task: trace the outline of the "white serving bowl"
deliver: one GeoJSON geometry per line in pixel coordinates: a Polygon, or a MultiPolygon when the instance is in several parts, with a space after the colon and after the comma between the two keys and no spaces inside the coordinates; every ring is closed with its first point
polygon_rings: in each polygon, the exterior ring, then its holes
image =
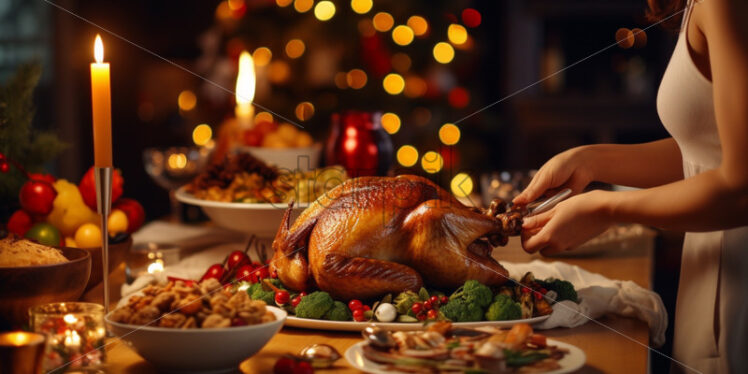
{"type": "Polygon", "coordinates": [[[304,171],[309,171],[318,168],[322,149],[322,144],[316,143],[308,147],[294,148],[273,148],[263,147],[243,146],[235,148],[234,152],[241,153],[248,153],[282,170],[288,170],[293,171],[297,170],[304,171]]]}
{"type": "Polygon", "coordinates": [[[274,307],[267,307],[276,317],[276,321],[255,325],[208,329],[179,329],[125,324],[111,321],[108,314],[105,319],[110,331],[133,347],[143,358],[158,368],[160,372],[179,373],[212,373],[237,372],[241,362],[257,353],[282,327],[287,314],[284,310],[274,307]]]}
{"type": "MultiPolygon", "coordinates": [[[[288,206],[288,203],[255,203],[223,202],[200,199],[193,196],[182,187],[175,192],[176,199],[183,203],[199,206],[212,221],[218,226],[248,234],[254,234],[260,238],[274,238],[282,219],[284,213],[288,206]]],[[[291,221],[292,223],[298,216],[309,204],[295,204],[292,212],[291,221]]]]}

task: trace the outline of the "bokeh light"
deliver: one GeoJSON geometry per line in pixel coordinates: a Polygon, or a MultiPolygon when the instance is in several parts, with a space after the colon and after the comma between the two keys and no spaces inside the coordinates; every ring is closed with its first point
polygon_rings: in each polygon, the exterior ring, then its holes
{"type": "Polygon", "coordinates": [[[187,164],[187,158],[185,154],[183,153],[174,153],[170,154],[167,160],[167,165],[172,169],[184,169],[187,164]]]}
{"type": "Polygon", "coordinates": [[[371,20],[367,18],[363,18],[365,19],[361,19],[358,23],[358,29],[362,36],[369,37],[373,37],[376,33],[376,31],[371,20]]]}
{"type": "Polygon", "coordinates": [[[348,88],[347,79],[347,73],[345,72],[338,72],[335,74],[334,81],[336,87],[340,89],[344,89],[348,88]]]}
{"type": "Polygon", "coordinates": [[[351,0],[351,7],[353,11],[359,14],[364,14],[370,11],[373,5],[373,1],[371,0],[351,0]]]}
{"type": "Polygon", "coordinates": [[[278,60],[276,61],[272,61],[268,67],[268,77],[271,82],[277,84],[281,83],[285,83],[290,77],[291,72],[288,63],[282,60],[278,60]]]}
{"type": "Polygon", "coordinates": [[[446,145],[454,145],[458,143],[461,136],[461,132],[459,128],[455,125],[451,123],[445,123],[439,130],[438,135],[441,142],[446,145]]]}
{"type": "Polygon", "coordinates": [[[280,7],[286,7],[292,4],[293,2],[293,0],[275,0],[277,5],[280,7]]]}
{"type": "Polygon", "coordinates": [[[258,47],[252,54],[253,59],[256,66],[260,67],[265,66],[271,61],[272,57],[272,52],[269,48],[265,47],[258,47]]]}
{"type": "Polygon", "coordinates": [[[410,27],[403,25],[398,25],[393,29],[392,34],[392,38],[395,43],[401,46],[405,46],[409,44],[413,41],[414,37],[414,32],[410,27]]]}
{"type": "Polygon", "coordinates": [[[463,10],[461,15],[463,23],[467,26],[473,28],[478,27],[481,23],[482,18],[480,13],[476,10],[471,8],[467,8],[463,10]]]}
{"type": "Polygon", "coordinates": [[[414,124],[418,126],[424,126],[428,125],[432,118],[431,110],[425,107],[420,106],[413,109],[411,113],[411,118],[414,124]]]}
{"type": "Polygon", "coordinates": [[[315,109],[313,104],[307,101],[298,104],[295,109],[295,114],[298,119],[302,121],[306,121],[310,119],[314,115],[315,109]]]}
{"type": "Polygon", "coordinates": [[[412,75],[405,78],[405,85],[404,96],[411,98],[415,98],[423,96],[427,91],[428,87],[426,81],[418,76],[412,75]]]}
{"type": "Polygon", "coordinates": [[[631,30],[634,35],[635,39],[634,47],[641,48],[646,46],[648,40],[647,35],[645,31],[639,28],[634,28],[631,30]]]}
{"type": "Polygon", "coordinates": [[[293,59],[298,58],[303,55],[305,49],[305,45],[303,41],[299,39],[292,39],[287,43],[285,47],[285,51],[288,57],[293,59]]]}
{"type": "Polygon", "coordinates": [[[331,19],[335,15],[336,9],[334,3],[328,0],[323,0],[318,3],[314,8],[314,14],[317,19],[321,21],[326,21],[331,19]]]}
{"type": "Polygon", "coordinates": [[[455,53],[453,47],[449,44],[445,42],[439,42],[434,46],[433,51],[433,55],[436,61],[443,64],[446,64],[452,61],[455,53]]]}
{"type": "Polygon", "coordinates": [[[228,0],[228,5],[230,9],[236,11],[241,9],[245,4],[244,0],[228,0]]]}
{"type": "Polygon", "coordinates": [[[314,4],[314,0],[294,0],[294,9],[300,13],[304,13],[310,10],[314,4]]]}
{"type": "Polygon", "coordinates": [[[363,88],[366,84],[368,79],[366,74],[363,70],[359,69],[353,69],[348,72],[346,79],[346,82],[348,86],[354,89],[359,89],[363,88]]]}
{"type": "Polygon", "coordinates": [[[196,145],[201,146],[208,144],[212,138],[212,131],[211,127],[207,124],[199,124],[193,129],[192,136],[193,141],[196,145]]]}
{"type": "Polygon", "coordinates": [[[449,25],[447,33],[449,41],[454,44],[459,45],[463,44],[467,41],[468,35],[467,31],[463,25],[456,24],[449,25]]]}
{"type": "Polygon", "coordinates": [[[274,122],[274,118],[272,114],[268,112],[264,111],[263,111],[256,114],[254,119],[254,123],[257,124],[263,122],[274,122]]]}
{"type": "Polygon", "coordinates": [[[635,43],[635,38],[634,34],[630,29],[626,28],[619,28],[615,34],[615,38],[617,43],[621,48],[626,49],[631,48],[635,43]]]}
{"type": "Polygon", "coordinates": [[[451,190],[454,195],[458,197],[465,197],[469,196],[472,192],[474,187],[474,183],[472,179],[468,174],[464,173],[457,173],[452,179],[450,184],[451,190]]]}
{"type": "Polygon", "coordinates": [[[400,94],[404,90],[405,82],[402,76],[395,73],[391,73],[384,77],[383,86],[386,92],[391,95],[395,95],[400,94]]]}
{"type": "Polygon", "coordinates": [[[399,52],[392,55],[391,61],[392,67],[397,71],[403,73],[409,70],[411,66],[412,62],[410,57],[406,54],[402,52],[399,52]]]}
{"type": "Polygon", "coordinates": [[[232,16],[232,11],[230,7],[229,6],[228,1],[221,1],[216,8],[215,15],[216,18],[220,20],[226,20],[231,18],[232,16]]]}
{"type": "Polygon", "coordinates": [[[443,167],[444,162],[442,156],[438,153],[434,151],[427,151],[421,158],[421,166],[425,172],[433,174],[439,172],[443,167]]]}
{"type": "Polygon", "coordinates": [[[411,145],[402,145],[398,150],[396,156],[397,160],[399,164],[405,167],[410,167],[416,164],[418,160],[418,152],[416,148],[411,145]]]}
{"type": "Polygon", "coordinates": [[[449,91],[448,98],[449,105],[455,108],[460,109],[466,107],[469,103],[470,97],[469,92],[464,88],[460,87],[456,87],[449,91]]]}
{"type": "Polygon", "coordinates": [[[195,108],[197,101],[196,95],[190,90],[183,90],[178,96],[178,106],[180,110],[185,111],[189,111],[195,108]]]}
{"type": "Polygon", "coordinates": [[[406,23],[413,31],[416,36],[421,36],[425,35],[428,31],[428,22],[423,17],[418,15],[414,15],[409,18],[406,23]]]}
{"type": "Polygon", "coordinates": [[[381,118],[382,127],[390,134],[394,134],[398,132],[401,126],[401,120],[399,116],[394,113],[389,112],[383,114],[381,118]]]}
{"type": "Polygon", "coordinates": [[[394,26],[394,21],[393,16],[386,12],[378,12],[373,18],[373,23],[374,27],[377,31],[384,32],[388,31],[394,26]]]}

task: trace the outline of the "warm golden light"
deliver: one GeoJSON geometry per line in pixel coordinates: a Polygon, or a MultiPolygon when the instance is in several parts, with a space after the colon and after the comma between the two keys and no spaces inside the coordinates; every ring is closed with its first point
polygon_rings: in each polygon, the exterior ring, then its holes
{"type": "Polygon", "coordinates": [[[237,106],[246,106],[251,105],[255,94],[256,76],[255,78],[254,63],[252,57],[247,51],[243,51],[240,55],[238,73],[235,92],[236,94],[236,100],[237,106]]]}
{"type": "Polygon", "coordinates": [[[300,13],[304,13],[310,10],[314,4],[314,0],[295,0],[294,3],[294,9],[300,13]]]}
{"type": "Polygon", "coordinates": [[[455,125],[451,123],[445,123],[439,130],[439,138],[442,143],[446,145],[453,145],[458,143],[461,136],[461,132],[459,128],[455,125]]]}
{"type": "Polygon", "coordinates": [[[185,111],[189,111],[195,108],[197,101],[196,95],[190,90],[183,90],[178,96],[178,106],[180,110],[185,111]]]}
{"type": "Polygon", "coordinates": [[[418,152],[416,148],[411,145],[404,145],[399,148],[396,155],[399,164],[405,167],[410,167],[416,164],[418,160],[418,152]]]}
{"type": "Polygon", "coordinates": [[[361,34],[366,37],[371,37],[375,35],[376,31],[371,20],[367,18],[363,18],[365,19],[361,19],[358,23],[358,29],[361,34]]]}
{"type": "Polygon", "coordinates": [[[466,197],[470,195],[474,187],[474,183],[472,179],[468,174],[464,173],[459,173],[453,177],[450,184],[451,190],[454,195],[458,197],[466,197]]]}
{"type": "Polygon", "coordinates": [[[277,84],[284,83],[290,78],[291,72],[290,67],[287,62],[281,60],[276,61],[272,61],[268,67],[268,77],[271,82],[277,84]]]}
{"type": "Polygon", "coordinates": [[[211,127],[207,124],[199,124],[193,129],[192,138],[194,143],[199,146],[203,146],[209,143],[212,138],[212,131],[211,127]]]}
{"type": "Polygon", "coordinates": [[[346,82],[348,86],[354,89],[359,89],[363,88],[366,84],[368,79],[367,80],[367,75],[363,70],[359,69],[353,69],[347,73],[346,82]]]}
{"type": "Polygon", "coordinates": [[[394,23],[394,19],[389,13],[385,12],[379,12],[373,17],[373,21],[374,27],[377,31],[384,32],[389,31],[393,27],[394,23]]]}
{"type": "Polygon", "coordinates": [[[280,7],[286,7],[290,5],[293,1],[294,0],[276,0],[276,4],[280,7]]]}
{"type": "Polygon", "coordinates": [[[458,45],[464,44],[468,40],[468,35],[467,31],[464,26],[457,24],[451,24],[448,28],[448,38],[451,43],[458,45]]]}
{"type": "Polygon", "coordinates": [[[321,21],[326,21],[332,18],[335,14],[336,10],[335,6],[333,2],[326,0],[318,2],[314,9],[314,13],[316,18],[321,21]]]}
{"type": "Polygon", "coordinates": [[[359,14],[364,14],[370,11],[373,5],[373,1],[371,0],[351,0],[351,7],[353,11],[359,14]]]}
{"type": "Polygon", "coordinates": [[[433,51],[433,55],[436,61],[443,64],[446,64],[452,61],[455,53],[453,47],[449,44],[445,42],[439,42],[434,46],[433,51]]]}
{"type": "Polygon", "coordinates": [[[75,315],[71,314],[65,314],[63,317],[63,321],[68,324],[73,324],[77,322],[78,320],[78,319],[75,315]]]}
{"type": "Polygon", "coordinates": [[[257,114],[254,119],[254,122],[257,124],[263,122],[274,122],[274,118],[272,114],[268,112],[264,111],[257,113],[257,114]]]}
{"type": "Polygon", "coordinates": [[[231,10],[239,10],[245,5],[244,0],[228,0],[228,5],[231,10]]]}
{"type": "Polygon", "coordinates": [[[252,57],[254,61],[255,66],[259,67],[268,65],[267,64],[271,61],[272,57],[272,52],[269,48],[265,47],[259,47],[253,52],[252,57]]]}
{"type": "Polygon", "coordinates": [[[401,120],[399,116],[394,113],[389,112],[383,114],[381,118],[381,123],[386,132],[390,134],[394,134],[398,132],[401,126],[401,120]]]}
{"type": "Polygon", "coordinates": [[[411,98],[415,98],[423,96],[426,92],[428,88],[426,81],[418,76],[413,75],[406,77],[405,81],[405,85],[404,96],[411,98]]]}
{"type": "Polygon", "coordinates": [[[405,85],[405,81],[401,75],[395,73],[391,73],[384,77],[383,86],[386,92],[391,95],[395,95],[400,94],[403,90],[405,85]]]}
{"type": "Polygon", "coordinates": [[[337,72],[334,77],[334,82],[337,88],[341,89],[345,89],[348,88],[347,79],[347,74],[348,73],[340,71],[342,72],[337,72]]]}
{"type": "Polygon", "coordinates": [[[96,63],[100,63],[99,64],[103,62],[104,50],[103,43],[101,38],[99,34],[97,34],[95,39],[94,50],[94,55],[96,63]]]}
{"type": "Polygon", "coordinates": [[[156,259],[154,262],[150,263],[147,267],[147,271],[149,274],[153,274],[160,273],[164,271],[164,264],[162,259],[156,259]]]}
{"type": "Polygon", "coordinates": [[[174,153],[170,155],[169,156],[167,160],[167,164],[170,169],[182,169],[186,167],[187,163],[187,159],[185,154],[183,153],[174,153]]]}
{"type": "Polygon", "coordinates": [[[392,34],[393,41],[397,44],[402,46],[406,46],[412,42],[414,38],[414,34],[413,30],[409,27],[404,25],[399,25],[393,29],[392,34]]]}
{"type": "Polygon", "coordinates": [[[304,54],[305,50],[305,45],[303,41],[299,39],[292,39],[287,43],[285,47],[285,51],[288,57],[294,59],[298,58],[304,54]]]}
{"type": "Polygon", "coordinates": [[[413,31],[416,36],[421,36],[425,35],[428,31],[428,22],[421,16],[415,15],[408,18],[407,24],[413,31]]]}
{"type": "Polygon", "coordinates": [[[306,121],[314,115],[315,109],[313,104],[309,102],[301,102],[296,106],[295,110],[295,114],[298,119],[302,121],[306,121]]]}
{"type": "Polygon", "coordinates": [[[442,168],[444,163],[442,156],[438,153],[434,151],[428,151],[422,156],[421,161],[421,166],[425,172],[433,174],[439,172],[442,168]]]}
{"type": "Polygon", "coordinates": [[[17,346],[34,345],[39,344],[44,342],[44,335],[33,333],[18,331],[16,332],[0,333],[0,346],[17,346]]]}
{"type": "Polygon", "coordinates": [[[393,55],[391,59],[391,63],[394,69],[399,72],[403,73],[409,70],[411,66],[412,62],[409,56],[402,52],[398,52],[393,55]]]}

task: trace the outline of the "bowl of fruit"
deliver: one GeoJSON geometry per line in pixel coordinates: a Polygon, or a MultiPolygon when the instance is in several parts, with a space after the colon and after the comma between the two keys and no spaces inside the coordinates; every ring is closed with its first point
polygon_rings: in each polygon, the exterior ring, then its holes
{"type": "Polygon", "coordinates": [[[264,161],[281,169],[294,170],[310,170],[318,167],[322,148],[321,144],[314,142],[310,134],[289,123],[259,122],[252,128],[243,132],[242,141],[239,146],[235,148],[235,152],[248,153],[264,161]]]}
{"type": "MultiPolygon", "coordinates": [[[[96,197],[93,168],[89,169],[78,184],[47,174],[26,173],[20,165],[16,165],[28,180],[20,188],[19,197],[20,208],[11,215],[5,226],[8,231],[20,237],[24,237],[40,244],[61,248],[79,248],[88,251],[92,260],[91,274],[86,289],[90,289],[102,281],[101,249],[102,235],[99,216],[96,212],[96,197]]],[[[131,234],[144,224],[145,216],[144,209],[137,201],[127,198],[122,198],[124,181],[119,171],[113,172],[112,195],[112,210],[108,218],[109,262],[109,272],[124,261],[132,243],[131,234]]]]}

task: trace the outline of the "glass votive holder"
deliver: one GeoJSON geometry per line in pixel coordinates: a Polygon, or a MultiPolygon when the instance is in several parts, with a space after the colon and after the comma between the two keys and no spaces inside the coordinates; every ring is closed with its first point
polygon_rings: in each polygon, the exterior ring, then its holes
{"type": "Polygon", "coordinates": [[[128,256],[126,267],[127,282],[130,283],[139,276],[146,274],[158,275],[164,271],[166,267],[178,263],[180,259],[180,248],[171,244],[152,242],[148,242],[135,245],[132,247],[128,256]]]}
{"type": "Polygon", "coordinates": [[[17,331],[13,332],[0,333],[0,373],[25,374],[38,374],[42,373],[42,362],[45,350],[45,335],[36,333],[17,331]]]}
{"type": "Polygon", "coordinates": [[[82,373],[100,373],[105,360],[105,352],[104,347],[106,335],[106,330],[104,322],[104,307],[100,304],[80,302],[63,302],[46,304],[30,308],[30,320],[32,329],[36,332],[46,335],[47,341],[44,357],[44,370],[59,373],[72,371],[82,373]]]}

